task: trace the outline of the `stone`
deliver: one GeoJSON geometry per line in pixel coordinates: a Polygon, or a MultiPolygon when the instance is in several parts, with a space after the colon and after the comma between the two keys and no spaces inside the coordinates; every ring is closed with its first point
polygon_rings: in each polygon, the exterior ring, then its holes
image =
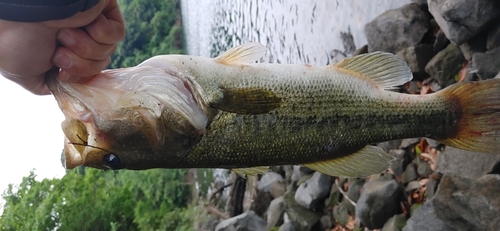
{"type": "Polygon", "coordinates": [[[402,175],[404,171],[404,167],[408,165],[411,161],[411,159],[407,154],[406,156],[406,151],[402,149],[393,149],[388,152],[388,153],[396,158],[395,159],[393,162],[392,162],[390,167],[396,176],[402,175]]]}
{"type": "Polygon", "coordinates": [[[434,54],[436,54],[440,51],[446,48],[450,43],[450,42],[442,30],[440,30],[436,33],[435,38],[435,40],[433,44],[433,50],[434,54]]]}
{"type": "Polygon", "coordinates": [[[422,44],[405,48],[404,48],[396,54],[407,63],[411,70],[414,75],[428,75],[425,71],[425,67],[428,62],[433,58],[434,54],[433,49],[433,45],[427,44],[422,44]]]}
{"type": "MultiPolygon", "coordinates": [[[[348,178],[348,188],[346,192],[347,197],[353,201],[353,202],[357,202],[360,196],[361,192],[360,192],[365,182],[365,180],[364,179],[354,178],[348,178]]],[[[354,214],[355,212],[355,206],[349,202],[346,198],[343,198],[342,204],[347,208],[349,214],[354,214]]]]}
{"type": "Polygon", "coordinates": [[[300,226],[297,222],[287,222],[280,226],[281,227],[277,230],[280,231],[301,231],[300,226]]]}
{"type": "Polygon", "coordinates": [[[376,180],[368,181],[364,186],[356,207],[356,216],[360,219],[361,223],[369,229],[381,229],[389,219],[395,215],[401,213],[401,205],[400,203],[404,194],[404,188],[395,180],[383,178],[380,178],[376,180]]]}
{"type": "Polygon", "coordinates": [[[277,198],[284,195],[286,191],[286,186],[285,182],[281,182],[277,181],[272,184],[270,189],[269,192],[273,198],[277,198]]]}
{"type": "Polygon", "coordinates": [[[486,44],[487,38],[484,31],[469,40],[460,45],[459,47],[463,54],[465,59],[469,61],[472,61],[472,56],[476,53],[482,53],[487,51],[486,44]]]}
{"type": "Polygon", "coordinates": [[[384,225],[381,231],[400,231],[406,224],[406,219],[404,215],[400,214],[399,214],[390,218],[384,225]]]}
{"type": "Polygon", "coordinates": [[[429,11],[445,34],[447,38],[455,44],[459,45],[473,37],[484,29],[488,27],[490,22],[500,15],[500,12],[492,0],[429,0],[428,5],[429,11]]]}
{"type": "Polygon", "coordinates": [[[457,75],[462,67],[462,65],[465,60],[460,49],[454,44],[449,44],[445,49],[437,53],[428,63],[425,68],[426,72],[435,80],[436,80],[441,87],[445,87],[452,84],[456,82],[455,76],[457,75]]]}
{"type": "Polygon", "coordinates": [[[271,188],[272,185],[276,182],[282,182],[284,181],[283,177],[279,174],[274,172],[269,172],[265,174],[264,174],[261,179],[257,182],[257,189],[260,191],[269,192],[271,188]]]}
{"type": "Polygon", "coordinates": [[[484,53],[475,53],[472,58],[472,65],[475,70],[477,70],[476,74],[483,80],[488,79],[494,78],[500,70],[500,47],[495,48],[495,49],[488,51],[484,53]]]}
{"type": "Polygon", "coordinates": [[[495,48],[500,47],[500,23],[497,21],[493,27],[489,30],[487,37],[486,48],[487,50],[491,50],[495,48]]]}
{"type": "Polygon", "coordinates": [[[334,224],[331,216],[327,214],[326,214],[320,218],[320,229],[323,230],[330,230],[332,229],[334,224]]]}
{"type": "Polygon", "coordinates": [[[234,231],[239,230],[256,231],[260,231],[265,230],[266,226],[266,222],[262,218],[258,216],[251,210],[239,215],[222,221],[215,227],[215,231],[234,231]]]}
{"type": "Polygon", "coordinates": [[[333,211],[333,216],[336,222],[341,225],[343,226],[347,225],[348,221],[349,221],[348,212],[347,208],[342,204],[340,204],[334,208],[333,211]]]}
{"type": "Polygon", "coordinates": [[[290,221],[295,221],[299,226],[299,230],[310,230],[319,220],[323,214],[319,212],[316,212],[309,210],[298,204],[294,198],[294,192],[287,192],[284,196],[285,201],[286,205],[285,210],[285,224],[287,221],[286,217],[288,217],[290,221]]]}
{"type": "Polygon", "coordinates": [[[433,202],[432,200],[426,201],[423,205],[416,209],[412,216],[407,220],[406,225],[402,230],[405,231],[424,231],[422,230],[429,231],[455,231],[455,230],[439,219],[438,219],[434,210],[433,202]]]}
{"type": "Polygon", "coordinates": [[[368,43],[368,49],[370,52],[377,51],[384,51],[394,53],[396,53],[404,48],[417,45],[422,39],[429,28],[429,22],[430,18],[428,14],[422,10],[418,4],[412,3],[396,9],[387,11],[377,17],[372,21],[365,25],[365,33],[368,43]]]}
{"type": "Polygon", "coordinates": [[[413,163],[409,163],[411,164],[408,164],[404,172],[403,171],[401,182],[405,184],[415,180],[418,179],[419,175],[418,177],[417,166],[413,163]]]}
{"type": "Polygon", "coordinates": [[[403,149],[416,144],[420,142],[420,139],[418,138],[407,138],[409,139],[404,139],[402,140],[399,148],[402,149],[403,149]]]}
{"type": "Polygon", "coordinates": [[[442,179],[439,187],[433,199],[434,207],[437,217],[443,221],[448,225],[458,230],[498,230],[500,223],[499,215],[500,211],[500,197],[497,192],[500,192],[500,175],[486,175],[476,179],[472,179],[464,177],[449,175],[444,175],[442,179]]]}
{"type": "Polygon", "coordinates": [[[249,206],[251,210],[255,212],[258,216],[262,216],[267,210],[270,203],[273,199],[270,193],[269,192],[259,191],[258,191],[256,196],[255,198],[249,206]]]}
{"type": "Polygon", "coordinates": [[[429,164],[420,158],[416,158],[417,166],[417,172],[419,176],[419,177],[428,178],[433,172],[429,164]]]}
{"type": "Polygon", "coordinates": [[[427,4],[427,0],[411,0],[412,2],[417,4],[420,5],[426,5],[427,4]]]}
{"type": "Polygon", "coordinates": [[[368,53],[368,45],[366,45],[362,46],[362,47],[358,49],[353,52],[352,56],[361,55],[359,54],[364,54],[368,53]]]}
{"type": "Polygon", "coordinates": [[[327,175],[323,174],[319,172],[314,172],[313,176],[300,185],[295,194],[295,199],[297,203],[308,209],[322,209],[324,205],[324,201],[329,194],[333,182],[333,178],[327,175]]]}
{"type": "MultiPolygon", "coordinates": [[[[434,196],[440,182],[440,177],[429,177],[428,180],[426,187],[427,199],[430,200],[434,196]]],[[[435,174],[438,176],[440,176],[440,174],[435,174]]]]}
{"type": "Polygon", "coordinates": [[[457,176],[461,176],[471,178],[478,178],[490,172],[497,163],[500,162],[500,155],[495,155],[489,154],[472,152],[459,149],[447,146],[444,152],[439,155],[436,160],[436,165],[435,172],[451,175],[457,176]]]}
{"type": "Polygon", "coordinates": [[[280,222],[283,223],[283,217],[286,205],[284,199],[284,197],[279,197],[277,198],[276,198],[272,201],[271,202],[268,208],[266,213],[267,225],[266,230],[269,230],[274,227],[278,225],[280,222]]]}
{"type": "Polygon", "coordinates": [[[402,142],[401,140],[390,140],[392,141],[381,142],[376,145],[381,148],[386,152],[388,152],[393,149],[398,149],[400,146],[402,142]]]}

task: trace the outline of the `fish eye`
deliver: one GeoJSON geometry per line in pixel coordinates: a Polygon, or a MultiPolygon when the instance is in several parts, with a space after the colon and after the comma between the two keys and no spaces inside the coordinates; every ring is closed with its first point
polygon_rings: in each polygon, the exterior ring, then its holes
{"type": "Polygon", "coordinates": [[[108,154],[104,156],[104,162],[108,167],[112,168],[116,168],[120,166],[121,164],[121,160],[117,155],[113,154],[108,154]]]}

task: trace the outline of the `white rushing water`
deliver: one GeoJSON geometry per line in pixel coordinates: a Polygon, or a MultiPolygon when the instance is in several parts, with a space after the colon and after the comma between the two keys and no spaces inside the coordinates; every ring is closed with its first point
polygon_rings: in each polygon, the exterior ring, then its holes
{"type": "Polygon", "coordinates": [[[331,62],[330,53],[334,50],[349,54],[353,49],[344,47],[341,33],[351,33],[355,47],[359,48],[367,43],[364,33],[364,26],[386,10],[397,8],[411,2],[410,0],[379,0],[375,1],[357,0],[324,0],[320,1],[294,0],[253,0],[249,1],[231,0],[181,0],[182,16],[187,52],[192,55],[215,56],[231,47],[247,42],[259,42],[267,46],[268,52],[264,58],[264,62],[283,63],[308,63],[318,65],[325,65],[331,62]]]}

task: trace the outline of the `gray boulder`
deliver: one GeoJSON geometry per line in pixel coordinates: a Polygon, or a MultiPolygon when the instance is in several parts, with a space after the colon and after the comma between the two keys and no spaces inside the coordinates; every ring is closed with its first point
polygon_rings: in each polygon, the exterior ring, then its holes
{"type": "Polygon", "coordinates": [[[445,49],[437,53],[427,64],[425,68],[426,72],[433,78],[434,78],[441,87],[445,87],[451,84],[456,82],[455,77],[459,72],[465,59],[460,49],[455,45],[449,44],[445,49]]]}
{"type": "Polygon", "coordinates": [[[414,46],[404,48],[396,54],[401,58],[407,63],[411,70],[414,75],[426,75],[425,68],[426,64],[431,60],[434,55],[433,49],[433,45],[427,44],[423,44],[414,46]]]}
{"type": "Polygon", "coordinates": [[[500,70],[500,47],[495,48],[495,49],[488,51],[484,53],[475,53],[472,58],[473,68],[477,70],[477,74],[482,80],[494,78],[496,75],[500,70]]]}
{"type": "Polygon", "coordinates": [[[490,172],[496,163],[500,162],[500,155],[496,155],[467,151],[451,147],[448,146],[442,154],[438,155],[435,171],[439,173],[457,176],[461,176],[471,178],[478,178],[490,172]]]}
{"type": "Polygon", "coordinates": [[[282,222],[285,209],[286,205],[284,199],[284,197],[279,197],[277,198],[276,198],[272,201],[271,202],[266,212],[267,224],[266,230],[269,230],[277,225],[280,221],[282,222]]]}
{"type": "Polygon", "coordinates": [[[360,220],[363,225],[370,229],[379,229],[383,227],[387,220],[399,213],[401,213],[401,207],[400,203],[404,194],[404,189],[396,180],[384,178],[379,178],[365,183],[363,191],[357,203],[356,210],[356,215],[360,220]]]}
{"type": "Polygon", "coordinates": [[[500,197],[498,194],[500,191],[500,175],[486,175],[477,179],[472,179],[464,177],[448,175],[444,175],[437,192],[433,199],[434,203],[434,207],[437,217],[442,220],[448,225],[458,230],[498,230],[500,223],[499,215],[500,211],[500,197]]]}
{"type": "Polygon", "coordinates": [[[295,199],[297,203],[308,209],[321,209],[324,205],[324,201],[329,194],[331,188],[333,183],[333,178],[327,175],[323,174],[319,172],[315,172],[313,176],[300,185],[295,194],[295,199]]]}
{"type": "Polygon", "coordinates": [[[281,227],[277,230],[280,231],[301,231],[300,226],[297,222],[293,222],[293,221],[291,222],[287,222],[280,226],[281,227]]]}
{"type": "Polygon", "coordinates": [[[424,231],[422,230],[429,231],[455,231],[455,230],[439,219],[438,219],[434,210],[433,201],[431,200],[426,202],[421,206],[415,210],[411,217],[407,220],[406,225],[402,230],[405,231],[424,231]]]}
{"type": "Polygon", "coordinates": [[[471,61],[472,61],[472,57],[474,54],[479,52],[482,53],[487,51],[486,45],[487,39],[487,35],[486,37],[485,32],[482,32],[460,45],[459,47],[466,60],[471,61]]]}
{"type": "Polygon", "coordinates": [[[234,217],[222,221],[215,227],[215,231],[235,231],[239,230],[254,231],[261,231],[266,229],[266,222],[262,218],[258,216],[251,210],[249,211],[234,217]]]}
{"type": "Polygon", "coordinates": [[[394,53],[396,53],[404,48],[417,45],[422,39],[424,35],[428,30],[430,17],[426,12],[422,11],[418,4],[412,3],[397,9],[387,11],[380,15],[365,26],[365,32],[368,42],[368,48],[370,52],[377,51],[384,51],[394,53]]]}
{"type": "Polygon", "coordinates": [[[281,182],[283,181],[283,177],[279,174],[274,172],[269,172],[265,174],[264,174],[257,184],[257,189],[260,191],[269,192],[272,184],[276,182],[276,181],[281,182]]]}
{"type": "Polygon", "coordinates": [[[488,34],[487,37],[486,49],[489,50],[491,50],[497,47],[500,47],[500,23],[497,22],[494,27],[490,29],[488,34]]]}
{"type": "MultiPolygon", "coordinates": [[[[299,226],[300,230],[310,230],[319,220],[323,214],[318,212],[311,211],[298,204],[294,198],[293,192],[287,192],[284,196],[286,206],[285,209],[285,217],[288,217],[290,221],[294,221],[299,226]]],[[[287,219],[285,219],[285,223],[287,223],[287,219]]],[[[281,231],[281,226],[280,229],[281,231]]]]}
{"type": "Polygon", "coordinates": [[[384,225],[381,231],[400,231],[406,224],[406,219],[404,215],[400,214],[399,214],[390,218],[384,225]]]}
{"type": "Polygon", "coordinates": [[[494,2],[490,0],[429,0],[428,3],[429,11],[434,17],[437,23],[443,31],[449,40],[458,45],[463,43],[468,40],[487,27],[491,21],[493,21],[496,17],[500,15],[500,12],[494,2]]]}

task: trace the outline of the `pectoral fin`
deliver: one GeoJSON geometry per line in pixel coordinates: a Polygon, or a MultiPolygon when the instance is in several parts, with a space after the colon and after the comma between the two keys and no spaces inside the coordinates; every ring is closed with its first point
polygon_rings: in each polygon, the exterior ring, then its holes
{"type": "Polygon", "coordinates": [[[246,178],[247,175],[253,176],[254,175],[260,174],[264,174],[269,171],[269,167],[267,166],[258,166],[260,167],[244,168],[236,168],[231,170],[240,176],[240,177],[245,178],[246,178]]]}
{"type": "Polygon", "coordinates": [[[307,167],[327,175],[341,177],[364,177],[380,173],[386,170],[390,165],[394,159],[393,157],[378,147],[372,146],[367,146],[357,152],[343,157],[330,160],[312,163],[303,165],[307,167]]]}
{"type": "Polygon", "coordinates": [[[216,58],[215,59],[216,62],[229,65],[234,64],[239,64],[255,62],[259,59],[264,55],[266,51],[266,47],[259,43],[248,43],[232,48],[216,58]]]}
{"type": "Polygon", "coordinates": [[[233,113],[242,114],[259,114],[266,113],[275,109],[280,106],[281,99],[275,95],[275,93],[269,90],[254,88],[239,88],[235,89],[222,89],[223,93],[223,97],[217,102],[211,106],[217,109],[233,113]]]}
{"type": "Polygon", "coordinates": [[[339,63],[330,65],[337,70],[344,73],[369,79],[373,81],[383,89],[390,89],[408,82],[412,79],[412,74],[411,70],[405,62],[397,56],[393,54],[384,52],[376,52],[372,53],[350,57],[343,60],[339,63]]]}

